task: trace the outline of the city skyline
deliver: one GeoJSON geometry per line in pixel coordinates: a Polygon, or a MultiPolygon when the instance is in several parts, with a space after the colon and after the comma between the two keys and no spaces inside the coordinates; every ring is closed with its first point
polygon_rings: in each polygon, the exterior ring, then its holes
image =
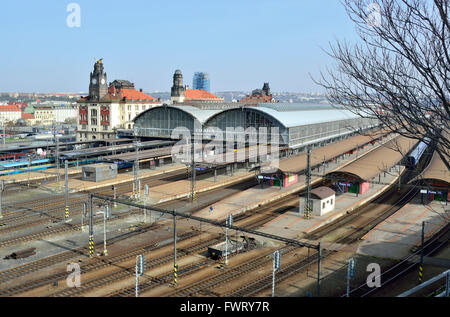
{"type": "Polygon", "coordinates": [[[175,69],[181,69],[186,76],[191,78],[196,71],[205,71],[211,75],[211,91],[250,91],[264,82],[270,82],[273,91],[321,92],[321,88],[314,84],[309,75],[317,78],[320,70],[324,71],[331,61],[324,51],[335,38],[353,40],[357,35],[342,6],[334,1],[318,4],[314,2],[283,1],[275,3],[270,1],[248,1],[244,3],[234,1],[211,3],[199,0],[189,4],[178,1],[162,4],[143,1],[133,1],[131,6],[121,3],[105,6],[106,2],[76,1],[80,9],[80,27],[69,27],[66,22],[71,12],[67,10],[71,0],[56,4],[48,1],[38,3],[7,3],[0,16],[1,28],[10,30],[4,37],[4,42],[13,43],[0,53],[2,73],[0,84],[1,92],[86,92],[90,81],[87,75],[95,59],[104,58],[105,67],[109,80],[125,79],[135,83],[136,87],[149,91],[169,91],[171,82],[171,77],[175,69]]]}

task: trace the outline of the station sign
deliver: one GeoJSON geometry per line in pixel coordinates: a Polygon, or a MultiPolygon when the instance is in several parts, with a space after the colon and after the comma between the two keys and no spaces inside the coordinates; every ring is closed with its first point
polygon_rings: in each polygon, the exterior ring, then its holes
{"type": "Polygon", "coordinates": [[[271,180],[276,180],[276,179],[275,177],[267,176],[258,175],[258,179],[271,180]]]}
{"type": "Polygon", "coordinates": [[[419,192],[422,194],[436,194],[443,195],[443,192],[439,191],[435,191],[423,189],[419,192]]]}
{"type": "Polygon", "coordinates": [[[352,183],[348,183],[338,182],[338,185],[341,186],[350,187],[354,185],[352,183]]]}

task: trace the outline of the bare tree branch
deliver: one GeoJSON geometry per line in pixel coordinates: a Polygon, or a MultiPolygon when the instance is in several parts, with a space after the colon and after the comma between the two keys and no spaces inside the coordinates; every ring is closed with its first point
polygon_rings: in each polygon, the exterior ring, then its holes
{"type": "Polygon", "coordinates": [[[330,49],[327,53],[335,60],[336,64],[334,68],[321,73],[320,79],[314,81],[326,89],[330,103],[343,105],[347,109],[365,118],[377,119],[384,126],[406,137],[421,140],[427,137],[430,144],[436,144],[436,150],[449,170],[450,145],[448,134],[450,127],[450,33],[449,9],[450,0],[435,0],[431,1],[411,0],[341,0],[350,19],[354,22],[361,41],[353,45],[340,41],[330,45],[330,49]]]}

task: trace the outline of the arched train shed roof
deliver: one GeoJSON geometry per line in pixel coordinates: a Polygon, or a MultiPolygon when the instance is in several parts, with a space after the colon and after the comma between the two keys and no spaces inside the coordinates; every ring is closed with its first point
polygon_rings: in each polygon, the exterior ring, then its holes
{"type": "Polygon", "coordinates": [[[284,128],[288,128],[306,125],[318,124],[319,123],[330,122],[349,119],[357,118],[360,117],[347,110],[325,108],[320,110],[305,110],[283,111],[277,111],[276,109],[262,106],[257,107],[245,107],[233,108],[220,111],[209,118],[205,123],[206,127],[215,119],[213,118],[223,115],[230,115],[234,112],[254,112],[262,114],[270,118],[284,128]]]}
{"type": "Polygon", "coordinates": [[[156,111],[159,109],[173,109],[187,114],[198,121],[203,124],[212,116],[222,111],[220,110],[205,110],[192,106],[185,105],[181,106],[177,106],[164,104],[165,105],[150,108],[136,116],[132,121],[136,123],[138,119],[144,116],[149,115],[149,113],[156,111]]]}

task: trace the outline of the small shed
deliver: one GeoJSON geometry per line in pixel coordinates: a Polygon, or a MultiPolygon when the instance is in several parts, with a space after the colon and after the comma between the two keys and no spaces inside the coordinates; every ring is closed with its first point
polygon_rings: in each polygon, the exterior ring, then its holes
{"type": "MultiPolygon", "coordinates": [[[[321,216],[329,212],[334,210],[335,206],[335,191],[328,187],[323,186],[316,188],[311,190],[312,215],[321,216]]],[[[305,210],[306,201],[306,197],[301,197],[300,210],[301,211],[305,210]]]]}
{"type": "Polygon", "coordinates": [[[97,182],[117,178],[117,164],[99,163],[100,164],[95,164],[82,167],[82,180],[97,182]]]}

